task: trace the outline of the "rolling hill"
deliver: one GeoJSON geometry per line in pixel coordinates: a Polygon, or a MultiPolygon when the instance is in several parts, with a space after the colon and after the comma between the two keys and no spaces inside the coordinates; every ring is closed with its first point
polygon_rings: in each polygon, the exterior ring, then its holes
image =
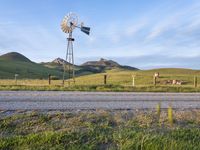
{"type": "Polygon", "coordinates": [[[26,62],[30,62],[32,61],[28,59],[28,58],[21,54],[16,52],[11,52],[0,56],[0,60],[11,61],[15,61],[26,62]]]}
{"type": "MultiPolygon", "coordinates": [[[[107,77],[107,84],[128,86],[132,85],[132,75],[136,76],[135,77],[135,85],[144,86],[151,86],[153,83],[153,76],[155,72],[159,72],[160,74],[160,78],[156,80],[159,82],[163,82],[169,80],[179,80],[186,81],[186,86],[190,85],[191,86],[195,85],[194,84],[194,76],[196,76],[199,83],[200,79],[200,70],[196,70],[180,68],[159,68],[161,69],[143,70],[126,70],[116,69],[108,70],[106,71],[107,77]]],[[[94,74],[82,76],[76,78],[76,82],[80,85],[100,85],[104,84],[104,73],[97,73],[99,74],[94,74]]]]}
{"type": "Polygon", "coordinates": [[[54,76],[61,77],[62,75],[62,73],[58,70],[45,67],[44,66],[33,62],[26,57],[19,53],[13,52],[12,52],[0,56],[0,79],[6,79],[4,78],[10,79],[14,78],[15,73],[16,74],[19,74],[19,77],[17,78],[21,78],[44,79],[48,78],[48,74],[52,74],[54,76]]]}
{"type": "MultiPolygon", "coordinates": [[[[18,78],[29,79],[47,79],[49,74],[53,75],[51,76],[56,76],[57,78],[62,79],[63,68],[63,64],[67,64],[69,63],[60,58],[57,58],[51,62],[36,63],[32,61],[23,55],[19,53],[15,52],[11,52],[0,56],[0,79],[13,79],[15,74],[19,74],[18,78]]],[[[75,70],[76,76],[89,75],[89,74],[104,73],[108,70],[116,69],[125,70],[137,70],[139,69],[133,67],[127,66],[123,66],[112,60],[101,59],[98,61],[90,61],[86,62],[79,66],[75,64],[75,70]]]]}

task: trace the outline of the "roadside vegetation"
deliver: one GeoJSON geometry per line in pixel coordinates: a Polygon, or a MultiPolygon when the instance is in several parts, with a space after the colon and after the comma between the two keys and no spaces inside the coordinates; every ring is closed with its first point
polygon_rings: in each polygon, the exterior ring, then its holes
{"type": "Polygon", "coordinates": [[[64,86],[66,87],[53,85],[49,86],[38,86],[20,85],[1,85],[0,87],[0,91],[10,90],[11,91],[18,91],[22,90],[26,91],[87,91],[96,92],[94,91],[101,92],[186,92],[184,93],[191,92],[200,92],[200,87],[196,88],[195,88],[191,86],[186,87],[174,86],[134,86],[136,87],[129,86],[111,85],[80,85],[64,86]]]}
{"type": "Polygon", "coordinates": [[[0,149],[4,150],[15,149],[35,149],[33,150],[42,149],[108,149],[112,150],[117,149],[160,150],[190,150],[188,149],[198,150],[200,146],[200,110],[173,110],[173,124],[170,123],[167,116],[167,110],[162,110],[159,113],[153,110],[115,110],[111,111],[107,110],[86,110],[78,111],[72,110],[70,111],[1,111],[0,116],[0,149]]]}

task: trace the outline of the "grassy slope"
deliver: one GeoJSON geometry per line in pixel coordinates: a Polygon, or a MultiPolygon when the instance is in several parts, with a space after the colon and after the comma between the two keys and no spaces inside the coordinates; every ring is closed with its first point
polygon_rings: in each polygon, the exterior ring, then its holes
{"type": "MultiPolygon", "coordinates": [[[[80,76],[87,75],[91,74],[98,73],[98,70],[93,70],[87,67],[81,66],[79,66],[75,65],[74,68],[76,76],[80,76]]],[[[47,62],[49,63],[42,63],[40,64],[46,67],[51,68],[58,70],[61,70],[59,71],[63,72],[63,66],[64,65],[51,62],[47,62]]]]}
{"type": "Polygon", "coordinates": [[[0,59],[0,68],[1,68],[0,72],[0,76],[1,80],[3,78],[14,78],[15,73],[16,74],[19,74],[19,77],[17,78],[30,78],[37,79],[44,78],[48,78],[48,75],[49,73],[55,76],[62,76],[62,73],[54,69],[51,69],[35,63],[34,62],[22,61],[11,61],[0,59]]]}
{"type": "Polygon", "coordinates": [[[168,74],[175,75],[173,74],[178,75],[192,75],[190,74],[200,75],[200,70],[196,70],[181,68],[159,68],[161,69],[156,69],[148,70],[140,71],[141,73],[152,74],[156,72],[160,72],[162,74],[168,74]]]}
{"type": "MultiPolygon", "coordinates": [[[[187,81],[188,86],[189,85],[192,85],[193,83],[194,76],[200,76],[200,71],[198,70],[185,69],[175,68],[167,68],[165,69],[161,69],[147,70],[131,71],[116,69],[111,70],[107,71],[108,79],[108,84],[121,85],[132,85],[132,75],[136,75],[135,79],[136,85],[152,85],[153,79],[153,75],[155,72],[159,72],[161,77],[160,77],[159,81],[171,79],[182,80],[187,81]]],[[[77,82],[77,84],[85,85],[85,84],[89,85],[98,84],[102,84],[103,82],[103,73],[99,74],[96,74],[78,77],[76,80],[77,82]]]]}
{"type": "MultiPolygon", "coordinates": [[[[49,73],[53,76],[61,77],[59,78],[62,79],[63,69],[63,67],[53,63],[49,65],[39,64],[33,62],[21,61],[11,61],[0,59],[0,79],[13,79],[15,74],[19,74],[19,78],[24,79],[44,79],[48,78],[48,75],[49,73]]],[[[93,74],[93,72],[84,68],[78,67],[76,67],[75,70],[77,76],[87,75],[89,74],[93,74]]],[[[67,72],[66,75],[67,77],[67,72]]]]}

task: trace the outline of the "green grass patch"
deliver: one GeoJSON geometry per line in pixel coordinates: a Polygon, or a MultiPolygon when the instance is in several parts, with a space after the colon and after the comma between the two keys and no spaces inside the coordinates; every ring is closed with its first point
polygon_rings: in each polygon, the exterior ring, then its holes
{"type": "Polygon", "coordinates": [[[7,116],[3,116],[3,113],[0,114],[1,118],[0,119],[0,149],[4,150],[15,149],[76,149],[132,149],[155,150],[165,149],[182,150],[194,149],[198,150],[200,146],[200,131],[199,127],[200,123],[198,119],[200,116],[199,110],[182,112],[178,111],[174,112],[174,118],[175,120],[173,128],[168,123],[165,111],[161,111],[161,127],[156,120],[156,112],[152,111],[115,111],[95,110],[97,111],[69,112],[25,112],[7,116]]]}

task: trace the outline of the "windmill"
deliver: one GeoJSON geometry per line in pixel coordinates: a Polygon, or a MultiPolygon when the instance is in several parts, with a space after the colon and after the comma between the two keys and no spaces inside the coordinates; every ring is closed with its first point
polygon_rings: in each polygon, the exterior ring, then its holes
{"type": "Polygon", "coordinates": [[[83,32],[88,35],[90,34],[90,28],[83,25],[83,23],[79,23],[78,16],[74,13],[68,13],[64,18],[61,23],[61,27],[62,31],[68,35],[67,40],[67,49],[66,60],[67,64],[65,63],[63,63],[63,84],[64,86],[65,78],[65,72],[69,73],[68,74],[68,82],[70,86],[71,79],[75,84],[75,78],[74,61],[73,44],[73,43],[75,40],[72,36],[74,29],[78,28],[83,32]]]}

